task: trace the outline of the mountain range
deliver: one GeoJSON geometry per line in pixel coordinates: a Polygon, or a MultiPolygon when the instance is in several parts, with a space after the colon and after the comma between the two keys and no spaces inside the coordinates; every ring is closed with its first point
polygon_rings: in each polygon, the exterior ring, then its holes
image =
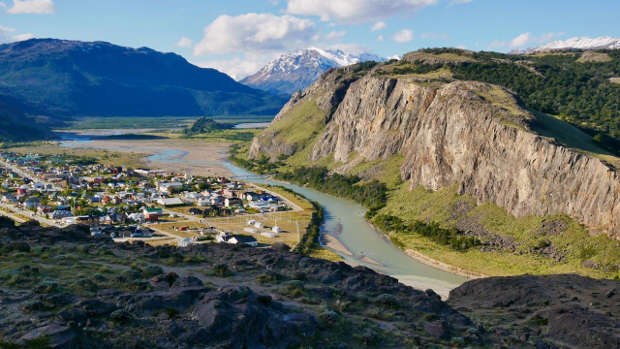
{"type": "Polygon", "coordinates": [[[564,40],[555,40],[541,46],[527,50],[527,52],[534,52],[558,50],[578,49],[583,50],[617,49],[620,49],[620,38],[615,38],[607,36],[593,38],[585,37],[575,37],[564,40]]]}
{"type": "Polygon", "coordinates": [[[281,98],[241,84],[217,70],[200,68],[189,63],[181,56],[171,53],[163,53],[147,48],[130,48],[118,46],[105,42],[85,42],[50,39],[34,39],[0,46],[0,93],[10,97],[21,103],[28,114],[49,115],[61,119],[74,116],[144,116],[253,114],[262,115],[275,114],[285,101],[281,98]]]}
{"type": "Polygon", "coordinates": [[[240,81],[243,84],[276,94],[290,95],[295,92],[304,89],[319,78],[324,72],[331,68],[340,67],[367,61],[385,61],[385,58],[367,53],[356,54],[348,53],[342,50],[324,50],[317,48],[310,48],[284,54],[270,62],[256,73],[240,81]]]}

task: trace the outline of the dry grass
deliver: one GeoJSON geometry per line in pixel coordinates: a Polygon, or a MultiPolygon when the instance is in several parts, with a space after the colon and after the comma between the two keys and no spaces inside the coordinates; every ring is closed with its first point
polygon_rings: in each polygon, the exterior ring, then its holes
{"type": "MultiPolygon", "coordinates": [[[[314,209],[311,203],[302,197],[278,187],[272,186],[263,186],[268,190],[292,202],[303,209],[300,211],[286,211],[263,214],[249,214],[229,217],[205,218],[202,222],[198,221],[188,221],[182,218],[175,222],[169,222],[152,225],[152,227],[162,230],[170,234],[183,238],[191,238],[198,235],[201,228],[215,227],[219,230],[227,231],[236,234],[249,235],[255,237],[259,243],[266,244],[272,244],[277,242],[281,242],[293,247],[299,242],[300,237],[305,231],[310,222],[314,209]],[[281,229],[281,233],[272,238],[267,237],[260,235],[260,232],[271,231],[271,227],[277,225],[281,229]],[[264,228],[260,229],[247,225],[248,220],[255,220],[264,224],[264,228]],[[254,234],[244,231],[244,228],[255,228],[258,232],[254,234]],[[188,227],[187,231],[177,231],[175,228],[188,227]]],[[[191,207],[176,207],[173,211],[187,213],[191,207]]]]}
{"type": "Polygon", "coordinates": [[[606,53],[602,52],[590,51],[585,51],[577,61],[577,62],[584,63],[591,62],[596,63],[600,63],[611,62],[612,58],[606,53]]]}

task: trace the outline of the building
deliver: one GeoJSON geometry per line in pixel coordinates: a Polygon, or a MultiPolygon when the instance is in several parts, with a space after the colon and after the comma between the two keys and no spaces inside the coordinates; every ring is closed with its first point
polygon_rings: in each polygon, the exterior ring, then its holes
{"type": "Polygon", "coordinates": [[[226,198],[224,202],[226,207],[241,206],[243,206],[243,202],[241,199],[234,197],[236,198],[226,198]]]}
{"type": "Polygon", "coordinates": [[[187,247],[192,244],[192,242],[190,238],[186,238],[182,239],[179,239],[177,243],[178,247],[187,247]]]}
{"type": "Polygon", "coordinates": [[[160,208],[152,208],[144,207],[143,210],[144,219],[151,222],[158,221],[160,216],[163,214],[163,210],[160,208]]]}
{"type": "Polygon", "coordinates": [[[227,243],[232,244],[240,244],[245,245],[252,246],[254,247],[258,245],[258,242],[254,237],[242,235],[234,235],[226,241],[227,243]]]}
{"type": "Polygon", "coordinates": [[[179,182],[165,182],[159,184],[158,189],[161,192],[170,194],[182,190],[183,186],[183,184],[179,182]]]}
{"type": "Polygon", "coordinates": [[[240,244],[252,246],[257,246],[258,244],[257,240],[251,236],[239,235],[231,235],[230,233],[221,231],[216,237],[216,242],[223,243],[233,244],[235,245],[240,244]]]}
{"type": "Polygon", "coordinates": [[[180,206],[185,205],[185,202],[183,201],[179,198],[161,198],[157,200],[158,201],[156,202],[165,207],[176,206],[180,206]]]}

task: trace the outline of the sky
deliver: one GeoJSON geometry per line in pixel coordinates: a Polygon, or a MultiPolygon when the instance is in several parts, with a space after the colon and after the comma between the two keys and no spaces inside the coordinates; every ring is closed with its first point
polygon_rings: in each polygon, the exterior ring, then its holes
{"type": "Polygon", "coordinates": [[[355,53],[367,52],[386,57],[398,56],[420,48],[433,47],[454,47],[505,52],[539,46],[550,41],[578,37],[620,36],[620,0],[249,0],[0,0],[0,44],[34,38],[53,38],[88,41],[105,41],[128,47],[148,47],[165,52],[176,52],[194,64],[219,69],[238,79],[253,73],[282,53],[304,48],[341,49],[355,53]]]}

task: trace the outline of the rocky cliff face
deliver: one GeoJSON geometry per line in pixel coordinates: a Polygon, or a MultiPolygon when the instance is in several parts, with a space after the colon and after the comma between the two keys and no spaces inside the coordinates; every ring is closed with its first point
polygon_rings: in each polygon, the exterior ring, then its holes
{"type": "Polygon", "coordinates": [[[584,153],[564,147],[552,139],[536,133],[537,117],[525,110],[511,93],[497,86],[476,82],[461,81],[447,82],[411,76],[391,76],[369,72],[352,76],[336,69],[325,76],[301,95],[295,96],[278,116],[272,127],[254,142],[251,155],[256,156],[261,152],[279,156],[277,144],[263,142],[280,122],[289,116],[296,105],[312,99],[325,114],[324,125],[318,135],[307,147],[312,147],[310,159],[313,163],[327,156],[345,164],[355,156],[368,161],[387,158],[395,154],[403,154],[405,159],[400,169],[402,180],[408,180],[412,188],[421,185],[430,190],[456,185],[460,194],[467,194],[482,202],[488,201],[504,207],[513,215],[547,215],[563,213],[574,217],[594,231],[605,231],[616,237],[620,236],[620,172],[608,163],[584,153]],[[337,91],[333,88],[340,78],[349,81],[337,91]]]}

